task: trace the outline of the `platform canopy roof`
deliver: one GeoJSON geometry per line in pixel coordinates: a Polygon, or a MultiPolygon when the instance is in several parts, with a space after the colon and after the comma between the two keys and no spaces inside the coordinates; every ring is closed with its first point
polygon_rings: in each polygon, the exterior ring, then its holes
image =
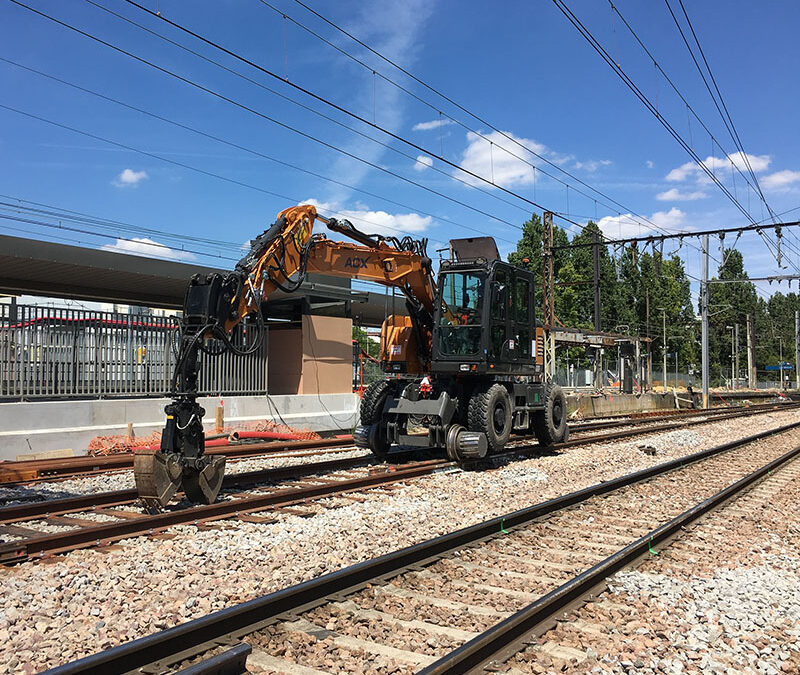
{"type": "MultiPolygon", "coordinates": [[[[193,274],[203,275],[224,270],[192,263],[158,259],[129,254],[4,235],[0,235],[0,293],[15,295],[25,294],[176,309],[181,308],[187,283],[193,274]]],[[[305,301],[306,312],[344,316],[356,315],[367,325],[378,325],[383,318],[385,303],[382,295],[351,290],[349,280],[315,275],[297,293],[287,294],[279,292],[270,297],[268,305],[281,312],[294,311],[305,301]]],[[[398,301],[396,310],[404,304],[398,301]]]]}

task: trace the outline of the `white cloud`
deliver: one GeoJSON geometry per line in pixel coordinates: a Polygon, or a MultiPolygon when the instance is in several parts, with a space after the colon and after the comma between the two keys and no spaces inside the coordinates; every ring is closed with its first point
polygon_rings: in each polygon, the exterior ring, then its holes
{"type": "MultiPolygon", "coordinates": [[[[510,137],[525,147],[543,156],[554,154],[544,145],[532,140],[514,136],[509,132],[493,132],[482,137],[476,133],[467,132],[467,146],[464,151],[460,163],[461,167],[489,180],[493,179],[496,184],[508,188],[533,183],[534,177],[533,169],[528,162],[533,162],[533,157],[524,149],[505,136],[510,137]],[[527,162],[517,158],[525,158],[527,162]]],[[[482,182],[456,171],[454,175],[476,185],[482,182]]]]}
{"type": "Polygon", "coordinates": [[[653,161],[651,160],[646,160],[645,164],[648,169],[653,169],[654,167],[655,166],[653,161]]]}
{"type": "Polygon", "coordinates": [[[128,187],[135,187],[143,180],[147,179],[149,177],[146,171],[135,171],[129,168],[125,168],[112,183],[116,186],[121,188],[128,187]]]}
{"type": "Polygon", "coordinates": [[[430,225],[433,219],[429,216],[422,216],[416,213],[394,214],[379,210],[372,210],[365,208],[345,209],[333,203],[327,203],[312,199],[308,199],[299,203],[314,205],[321,214],[351,221],[356,228],[370,234],[392,235],[413,234],[425,231],[430,225]]]}
{"type": "Polygon", "coordinates": [[[630,213],[617,216],[608,216],[603,218],[597,223],[604,234],[610,238],[623,238],[641,236],[646,236],[650,234],[657,235],[659,231],[657,227],[669,230],[682,229],[686,223],[686,214],[678,208],[674,207],[667,211],[658,211],[653,213],[649,219],[657,228],[646,221],[635,217],[630,213]]]}
{"type": "Polygon", "coordinates": [[[431,157],[424,155],[420,155],[416,157],[416,162],[414,166],[415,170],[420,172],[425,170],[433,165],[433,160],[431,157]]]}
{"type": "Polygon", "coordinates": [[[686,219],[686,214],[676,207],[672,207],[669,211],[660,211],[654,212],[649,219],[657,226],[664,229],[681,229],[685,225],[686,219]]]}
{"type": "Polygon", "coordinates": [[[692,201],[707,198],[708,196],[705,192],[701,191],[683,192],[676,188],[672,188],[664,192],[658,193],[655,198],[660,201],[692,201]]]}
{"type": "Polygon", "coordinates": [[[117,239],[116,243],[104,245],[100,248],[103,250],[147,257],[152,257],[167,258],[175,260],[192,260],[197,257],[193,254],[188,252],[177,250],[148,238],[135,238],[131,239],[117,239]]]}
{"type": "Polygon", "coordinates": [[[412,128],[413,131],[426,131],[435,129],[456,123],[454,121],[448,118],[442,118],[415,124],[412,128]]]}
{"type": "MultiPolygon", "coordinates": [[[[723,170],[728,174],[732,164],[744,174],[748,171],[745,161],[746,156],[753,171],[758,172],[766,170],[769,166],[772,158],[768,155],[755,155],[736,152],[723,157],[708,156],[703,161],[707,168],[715,174],[723,170]]],[[[666,180],[674,182],[683,181],[693,177],[700,183],[705,183],[710,181],[699,163],[688,162],[671,170],[666,176],[666,180]]]]}
{"type": "MultiPolygon", "coordinates": [[[[406,68],[413,68],[422,51],[424,43],[421,35],[427,21],[434,11],[436,4],[427,0],[407,0],[401,3],[385,3],[380,12],[375,12],[371,3],[355,3],[348,17],[347,28],[388,58],[402,62],[406,68]]],[[[369,70],[359,68],[348,88],[348,100],[356,109],[372,111],[377,123],[385,128],[398,133],[407,128],[410,122],[405,118],[407,110],[404,95],[399,89],[375,78],[369,70]]],[[[373,167],[343,155],[334,161],[328,172],[335,176],[346,176],[350,185],[359,185],[369,173],[376,171],[373,167]]],[[[380,164],[386,148],[360,137],[351,137],[340,146],[346,151],[372,164],[380,164]]],[[[335,187],[329,186],[323,195],[326,200],[346,204],[352,195],[352,190],[343,186],[335,187]]],[[[335,77],[339,63],[334,59],[322,65],[321,76],[335,77]]]]}
{"type": "Polygon", "coordinates": [[[800,171],[783,170],[765,176],[761,179],[761,183],[765,188],[774,189],[784,189],[795,183],[800,183],[800,171]]]}
{"type": "Polygon", "coordinates": [[[589,172],[594,172],[602,166],[608,166],[612,164],[612,160],[589,160],[584,162],[576,161],[574,165],[575,169],[583,169],[589,172]]]}
{"type": "Polygon", "coordinates": [[[693,162],[688,162],[680,166],[671,170],[665,177],[667,181],[682,181],[687,179],[691,175],[697,172],[701,171],[700,166],[693,162]]]}

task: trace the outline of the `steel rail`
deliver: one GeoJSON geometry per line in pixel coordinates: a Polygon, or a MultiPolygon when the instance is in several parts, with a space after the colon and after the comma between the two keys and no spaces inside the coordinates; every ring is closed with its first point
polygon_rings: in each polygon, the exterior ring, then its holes
{"type": "Polygon", "coordinates": [[[738,411],[730,411],[723,414],[715,415],[709,419],[701,419],[697,418],[687,419],[682,418],[670,423],[650,427],[625,429],[615,432],[571,439],[555,445],[554,448],[559,449],[594,443],[599,443],[648,434],[674,430],[690,426],[705,424],[713,424],[719,421],[745,416],[765,414],[782,410],[789,410],[797,408],[800,404],[782,404],[778,407],[753,411],[749,409],[745,409],[738,411]]]}
{"type": "MultiPolygon", "coordinates": [[[[0,462],[0,485],[15,485],[51,479],[57,479],[129,469],[133,467],[133,453],[121,453],[113,455],[68,457],[64,458],[0,462]]],[[[224,455],[232,459],[299,450],[336,448],[352,445],[352,436],[342,438],[254,443],[208,448],[207,455],[224,455]]],[[[603,422],[572,425],[571,429],[576,432],[615,426],[635,426],[650,421],[678,417],[703,416],[714,417],[734,414],[739,415],[795,406],[800,403],[787,404],[759,404],[731,410],[727,408],[705,410],[673,411],[655,417],[645,418],[615,417],[603,422]]]]}
{"type": "Polygon", "coordinates": [[[550,624],[575,602],[586,596],[603,584],[607,578],[629,565],[669,538],[713,509],[717,508],[753,483],[800,455],[800,445],[768,463],[648,533],[489,629],[420,671],[417,675],[455,675],[472,672],[485,673],[490,662],[493,670],[501,667],[502,662],[520,650],[525,637],[550,624]]]}
{"type": "MultiPolygon", "coordinates": [[[[122,453],[114,455],[81,456],[42,460],[25,460],[0,462],[0,484],[9,484],[26,482],[39,479],[77,475],[102,471],[127,469],[133,467],[133,453],[122,453]]],[[[221,446],[206,449],[208,455],[224,455],[229,458],[242,457],[287,451],[347,446],[353,443],[351,436],[339,438],[290,441],[275,441],[259,443],[243,443],[239,445],[221,446]]]]}
{"type": "Polygon", "coordinates": [[[58,553],[83,547],[98,545],[137,535],[154,533],[177,525],[198,523],[234,517],[271,507],[293,505],[315,498],[331,496],[344,492],[354,491],[429,474],[454,464],[445,460],[420,462],[410,467],[372,475],[297,488],[287,488],[266,494],[234,499],[182,509],[128,519],[60,532],[44,534],[0,545],[0,563],[6,564],[21,562],[37,555],[58,553]]]}
{"type": "Polygon", "coordinates": [[[575,432],[629,425],[634,426],[678,418],[705,417],[712,419],[719,415],[725,415],[733,412],[754,413],[767,410],[778,409],[783,405],[791,406],[791,404],[774,404],[770,403],[747,406],[736,406],[708,409],[682,409],[653,411],[646,413],[633,413],[626,415],[603,417],[598,421],[588,420],[572,423],[570,427],[571,431],[575,432]]]}
{"type": "MultiPolygon", "coordinates": [[[[97,507],[112,506],[135,503],[138,499],[137,489],[127,489],[48,500],[3,507],[0,507],[0,525],[45,517],[90,510],[97,507]]],[[[375,458],[369,455],[361,457],[336,459],[318,462],[225,475],[222,488],[241,487],[315,474],[315,473],[357,468],[374,464],[375,458]]]]}
{"type": "Polygon", "coordinates": [[[497,536],[498,532],[521,526],[599,495],[603,495],[759,440],[797,428],[800,422],[794,422],[607,481],[434,538],[213,613],[160,632],[149,635],[46,671],[46,675],[125,675],[154,662],[175,662],[175,656],[201,652],[218,644],[221,639],[238,639],[247,634],[325,603],[330,598],[338,598],[364,588],[367,584],[390,579],[410,570],[418,569],[459,549],[497,536]]]}
{"type": "MultiPolygon", "coordinates": [[[[0,507],[0,525],[38,518],[90,510],[97,507],[134,503],[138,498],[136,489],[129,489],[54,499],[4,507],[0,507]]],[[[273,480],[283,480],[287,478],[308,475],[312,473],[365,466],[375,460],[372,456],[358,458],[336,459],[310,464],[298,465],[273,469],[267,469],[228,475],[224,479],[223,488],[252,485],[273,480]]],[[[625,430],[611,434],[604,434],[578,438],[554,446],[555,449],[565,448],[623,438],[632,436],[671,430],[692,424],[710,423],[744,415],[746,411],[729,411],[723,416],[717,416],[709,420],[680,420],[670,424],[634,430],[625,430]]],[[[527,451],[531,448],[538,448],[537,444],[529,445],[525,444],[512,447],[494,459],[527,451]]],[[[773,411],[769,410],[751,411],[746,414],[758,414],[773,411]]]]}
{"type": "Polygon", "coordinates": [[[243,675],[249,672],[246,667],[246,660],[252,651],[252,647],[245,643],[241,643],[221,653],[177,671],[174,675],[243,675]]]}
{"type": "MultiPolygon", "coordinates": [[[[176,525],[204,522],[232,517],[269,508],[283,507],[350,491],[355,491],[381,484],[423,476],[438,470],[455,467],[456,463],[445,460],[429,460],[374,477],[342,480],[320,486],[292,488],[252,497],[237,498],[209,505],[203,505],[129,519],[34,536],[0,545],[0,564],[15,564],[39,555],[62,553],[77,548],[102,545],[127,537],[155,533],[176,525]]],[[[135,491],[115,491],[0,508],[0,525],[90,510],[99,506],[114,506],[135,501],[135,491]],[[120,502],[120,494],[128,498],[120,502]]],[[[250,472],[226,477],[224,485],[230,487],[256,484],[267,480],[294,477],[307,466],[305,475],[344,468],[339,462],[367,465],[372,458],[365,457],[250,472]]],[[[698,424],[711,423],[745,414],[739,412],[708,419],[681,420],[670,424],[585,437],[558,444],[553,448],[561,449],[666,431],[698,424]]],[[[537,443],[508,448],[506,452],[491,458],[495,460],[521,454],[532,454],[540,449],[537,443]]]]}

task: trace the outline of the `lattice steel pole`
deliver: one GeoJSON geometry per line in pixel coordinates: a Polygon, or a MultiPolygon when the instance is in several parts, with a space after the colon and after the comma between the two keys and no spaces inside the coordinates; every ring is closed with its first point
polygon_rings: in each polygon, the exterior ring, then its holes
{"type": "Polygon", "coordinates": [[[702,280],[700,286],[702,329],[702,340],[701,344],[702,356],[702,390],[703,408],[707,409],[709,405],[709,319],[708,305],[709,303],[708,290],[708,273],[709,237],[707,234],[702,236],[702,280]]]}
{"type": "Polygon", "coordinates": [[[554,266],[553,243],[554,239],[553,230],[553,212],[545,211],[543,215],[543,310],[546,349],[545,354],[545,371],[548,376],[554,377],[555,371],[554,304],[554,266]]]}

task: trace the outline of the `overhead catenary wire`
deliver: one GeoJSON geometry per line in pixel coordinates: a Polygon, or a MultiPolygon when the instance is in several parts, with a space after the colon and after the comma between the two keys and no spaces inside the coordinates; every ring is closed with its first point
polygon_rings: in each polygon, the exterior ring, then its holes
{"type": "MultiPolygon", "coordinates": [[[[731,233],[757,232],[768,229],[778,229],[784,227],[800,226],[800,221],[793,221],[771,224],[756,223],[752,225],[715,229],[703,231],[690,231],[664,235],[647,235],[635,237],[612,239],[605,241],[603,245],[619,245],[635,243],[649,243],[677,239],[681,240],[706,235],[717,235],[731,233]]],[[[591,242],[583,242],[575,244],[565,244],[552,246],[553,250],[572,248],[590,247],[595,245],[591,242]]]]}
{"type": "MultiPolygon", "coordinates": [[[[51,125],[66,130],[133,152],[207,176],[269,195],[291,203],[300,203],[303,199],[278,193],[248,183],[203,169],[116,141],[64,124],[43,117],[30,112],[22,110],[0,103],[0,109],[4,109],[51,125]]],[[[371,222],[355,215],[333,210],[331,214],[340,217],[367,223],[380,227],[393,230],[413,237],[414,235],[399,229],[371,222]]]]}
{"type": "Polygon", "coordinates": [[[771,216],[775,219],[775,214],[766,200],[756,175],[752,168],[749,158],[745,151],[739,135],[703,50],[682,0],[679,0],[682,11],[716,91],[717,97],[715,97],[699,63],[668,0],[664,1],[679,32],[704,83],[727,130],[739,152],[754,182],[759,195],[771,216]]]}
{"type": "MultiPolygon", "coordinates": [[[[371,122],[357,113],[342,106],[319,94],[293,82],[286,80],[273,71],[202,35],[142,5],[134,0],[124,0],[125,2],[210,46],[255,69],[270,77],[274,78],[312,98],[368,126],[373,128],[410,147],[429,156],[437,156],[434,152],[376,123],[371,122]]],[[[551,209],[511,190],[501,185],[496,185],[489,179],[445,158],[439,159],[455,170],[463,173],[473,179],[478,180],[526,203],[539,209],[556,212],[551,209]]],[[[15,3],[26,6],[18,0],[10,0],[15,3]]],[[[571,221],[563,216],[558,216],[564,220],[571,221]]],[[[572,223],[581,227],[580,223],[572,223]]]]}
{"type": "MultiPolygon", "coordinates": [[[[165,42],[265,91],[316,116],[359,136],[415,163],[417,162],[417,157],[345,123],[272,88],[201,53],[186,46],[92,0],[84,0],[89,4],[165,42]]],[[[529,210],[499,195],[467,181],[436,166],[431,164],[430,169],[480,192],[528,214],[529,210]]]]}
{"type": "Polygon", "coordinates": [[[133,232],[140,234],[179,239],[183,242],[189,241],[197,243],[202,246],[212,246],[216,248],[226,248],[234,250],[241,250],[242,246],[233,242],[203,238],[192,235],[174,233],[135,225],[121,221],[109,219],[63,208],[14,196],[0,194],[0,200],[12,200],[10,201],[0,201],[0,207],[13,212],[30,213],[43,217],[48,217],[102,227],[106,229],[133,232]]]}
{"type": "MultiPolygon", "coordinates": [[[[298,4],[376,56],[400,71],[427,89],[488,127],[512,143],[533,155],[575,181],[624,210],[628,211],[627,218],[640,225],[648,224],[652,229],[664,232],[673,231],[630,209],[608,195],[522,143],[512,135],[494,126],[484,118],[476,114],[413,74],[332,21],[300,0],[295,0],[298,4]]],[[[490,150],[496,144],[479,131],[446,113],[393,80],[382,74],[385,80],[429,107],[461,127],[475,134],[490,144],[490,150]]],[[[594,201],[596,206],[598,200],[516,154],[510,151],[507,147],[498,147],[517,159],[527,164],[532,168],[534,180],[534,202],[536,198],[536,168],[552,179],[564,185],[567,190],[572,189],[585,197],[594,201]]],[[[373,68],[298,21],[288,17],[297,25],[362,66],[375,72],[373,68]]],[[[584,230],[585,226],[571,221],[569,212],[552,211],[556,215],[584,230]]],[[[288,15],[264,0],[259,1],[284,17],[288,15]]],[[[614,210],[608,203],[599,202],[613,212],[614,210]]],[[[699,247],[692,245],[700,251],[699,247]]]]}
{"type": "Polygon", "coordinates": [[[703,171],[722,192],[751,223],[756,223],[752,216],[708,167],[695,151],[654,106],[650,100],[620,66],[613,59],[592,33],[569,8],[563,0],[552,0],[556,6],[581,35],[619,77],[628,88],[632,91],[645,107],[693,159],[703,171]]]}
{"type": "MultiPolygon", "coordinates": [[[[484,233],[480,229],[428,212],[395,200],[389,197],[372,192],[291,163],[286,161],[198,129],[137,106],[125,102],[17,62],[0,56],[0,61],[17,67],[91,95],[193,133],[248,153],[258,157],[298,171],[327,182],[347,188],[435,219],[445,224],[460,227],[478,233],[484,233]]],[[[502,241],[513,243],[508,239],[497,237],[502,241]]]]}
{"type": "MultiPolygon", "coordinates": [[[[128,3],[153,17],[164,21],[175,28],[281,82],[355,119],[364,124],[382,132],[392,138],[428,155],[436,156],[434,152],[387,129],[302,86],[282,78],[278,74],[195,32],[179,23],[167,18],[161,13],[155,12],[133,0],[123,0],[128,3]]],[[[495,187],[512,196],[540,209],[552,211],[557,217],[582,229],[586,226],[573,220],[567,215],[544,206],[500,185],[496,185],[493,181],[444,158],[439,159],[454,169],[462,172],[473,178],[495,187]]],[[[601,232],[601,238],[606,239],[605,235],[601,232]]],[[[20,5],[19,0],[11,0],[20,5]]],[[[658,229],[662,228],[652,223],[658,229]]]]}
{"type": "MultiPolygon", "coordinates": [[[[518,225],[404,176],[321,139],[255,109],[148,60],[56,18],[17,0],[8,0],[15,4],[53,22],[161,72],[250,113],[350,158],[444,199],[516,229],[521,229],[518,225]]],[[[534,207],[548,210],[543,205],[530,202],[534,207]]],[[[486,183],[486,180],[474,173],[474,177],[486,183]]],[[[514,193],[498,186],[499,189],[514,193]]],[[[143,11],[150,11],[143,7],[143,11]]]]}
{"type": "MultiPolygon", "coordinates": [[[[612,0],[608,0],[612,11],[617,14],[623,24],[628,30],[671,88],[680,99],[686,108],[689,125],[690,147],[694,147],[694,141],[692,135],[689,114],[694,117],[713,142],[725,155],[731,165],[742,177],[751,190],[761,193],[750,182],[745,174],[724,149],[713,133],[671,78],[666,72],[650,50],[644,43],[637,32],[612,0]]],[[[763,194],[759,195],[763,201],[763,194]]]]}
{"type": "MultiPolygon", "coordinates": [[[[10,214],[0,213],[0,219],[7,220],[70,232],[74,232],[88,235],[100,238],[105,238],[137,243],[141,243],[140,241],[132,238],[128,238],[113,234],[109,234],[78,228],[60,223],[49,223],[44,221],[31,218],[26,218],[10,214]]],[[[175,253],[189,253],[204,256],[214,256],[205,252],[189,249],[183,249],[176,251],[170,246],[156,242],[148,242],[146,246],[162,249],[169,252],[170,257],[174,259],[175,253]]],[[[234,261],[238,261],[238,258],[234,258],[220,254],[219,253],[218,258],[234,261]]]]}
{"type": "MultiPolygon", "coordinates": [[[[499,129],[483,118],[440,91],[384,55],[301,0],[294,0],[300,5],[336,30],[340,32],[382,60],[395,68],[422,86],[504,137],[509,141],[537,157],[560,171],[572,179],[608,200],[629,213],[631,215],[618,213],[617,218],[631,221],[641,226],[643,221],[649,224],[653,229],[668,233],[677,231],[659,225],[615,200],[611,197],[525,145],[509,134],[499,129]]],[[[453,122],[477,134],[489,142],[486,137],[457,119],[444,113],[432,104],[421,99],[401,85],[388,78],[383,78],[438,112],[440,116],[444,115],[453,122]]],[[[297,21],[292,21],[321,39],[341,53],[368,68],[370,67],[297,21]]],[[[534,178],[534,194],[536,169],[564,185],[568,190],[570,185],[529,162],[526,162],[532,167],[534,178]]],[[[518,159],[526,161],[505,148],[501,148],[518,159]]],[[[572,186],[573,190],[584,196],[588,196],[582,191],[572,186]]],[[[588,219],[592,216],[576,216],[567,212],[566,216],[581,217],[588,219]]],[[[259,0],[264,4],[279,12],[264,0],[259,0]]],[[[613,211],[611,207],[601,201],[602,205],[613,211]]],[[[700,251],[700,247],[690,243],[692,247],[700,251]]],[[[564,213],[553,212],[563,218],[564,213]]],[[[597,222],[597,213],[593,218],[597,222]]],[[[604,239],[609,240],[606,236],[602,235],[604,239]]],[[[585,229],[580,224],[579,229],[585,229]]],[[[717,262],[717,258],[710,256],[717,262]]]]}
{"type": "MultiPolygon", "coordinates": [[[[366,160],[262,113],[180,75],[160,66],[91,34],[17,0],[10,0],[15,4],[53,22],[175,78],[302,136],[342,153],[354,159],[402,180],[495,220],[519,229],[517,225],[446,195],[366,160]]],[[[281,81],[286,82],[280,76],[211,41],[131,0],[124,0],[130,4],[155,17],[163,20],[184,32],[281,81]]],[[[351,112],[336,104],[289,81],[287,84],[328,105],[411,146],[420,151],[431,155],[426,149],[351,112]]],[[[530,200],[502,186],[495,187],[537,208],[548,210],[545,206],[530,200]]],[[[451,166],[478,180],[491,185],[489,180],[448,160],[443,160],[451,166]]],[[[576,222],[567,216],[554,211],[559,218],[582,229],[586,226],[576,222]]]]}
{"type": "MultiPolygon", "coordinates": [[[[576,223],[573,221],[568,221],[571,222],[579,227],[584,227],[578,223],[576,223]]],[[[27,8],[29,8],[21,3],[17,2],[16,2],[16,4],[18,4],[27,8]]],[[[539,208],[545,208],[538,204],[537,204],[533,204],[539,208]]],[[[568,218],[564,218],[565,220],[569,220],[568,218]]],[[[138,3],[133,3],[131,2],[131,4],[136,4],[138,3]]],[[[57,23],[62,23],[63,26],[63,22],[59,22],[57,23]]],[[[423,152],[426,152],[424,151],[426,150],[422,149],[423,152]]],[[[12,0],[13,3],[16,0],[12,0]]],[[[491,216],[489,217],[495,217],[493,216],[489,215],[491,216]]],[[[50,18],[52,17],[48,17],[46,18],[50,18]]],[[[158,159],[162,159],[164,158],[160,158],[158,159]]],[[[485,179],[481,179],[484,180],[485,182],[485,179]]],[[[129,1],[130,3],[130,0],[128,0],[129,1]]],[[[92,37],[94,36],[89,36],[92,37]]],[[[513,194],[515,193],[510,193],[513,194]]]]}
{"type": "MultiPolygon", "coordinates": [[[[607,194],[573,174],[543,155],[521,142],[511,134],[500,129],[489,122],[483,117],[473,112],[414,75],[331,20],[299,0],[296,0],[300,5],[335,29],[354,41],[382,60],[414,80],[421,85],[515,145],[567,176],[572,180],[583,186],[656,229],[666,230],[652,221],[615,200],[607,194]]],[[[551,179],[593,201],[597,201],[594,197],[536,165],[502,145],[498,145],[479,130],[464,123],[371,66],[265,0],[259,1],[282,17],[287,18],[300,28],[392,85],[446,119],[479,137],[489,144],[492,151],[496,144],[499,149],[531,167],[535,173],[536,169],[551,179]]],[[[616,210],[608,204],[600,201],[603,206],[612,211],[616,210]]],[[[564,215],[554,210],[555,215],[564,215]]],[[[438,156],[443,158],[443,150],[438,156]]]]}

